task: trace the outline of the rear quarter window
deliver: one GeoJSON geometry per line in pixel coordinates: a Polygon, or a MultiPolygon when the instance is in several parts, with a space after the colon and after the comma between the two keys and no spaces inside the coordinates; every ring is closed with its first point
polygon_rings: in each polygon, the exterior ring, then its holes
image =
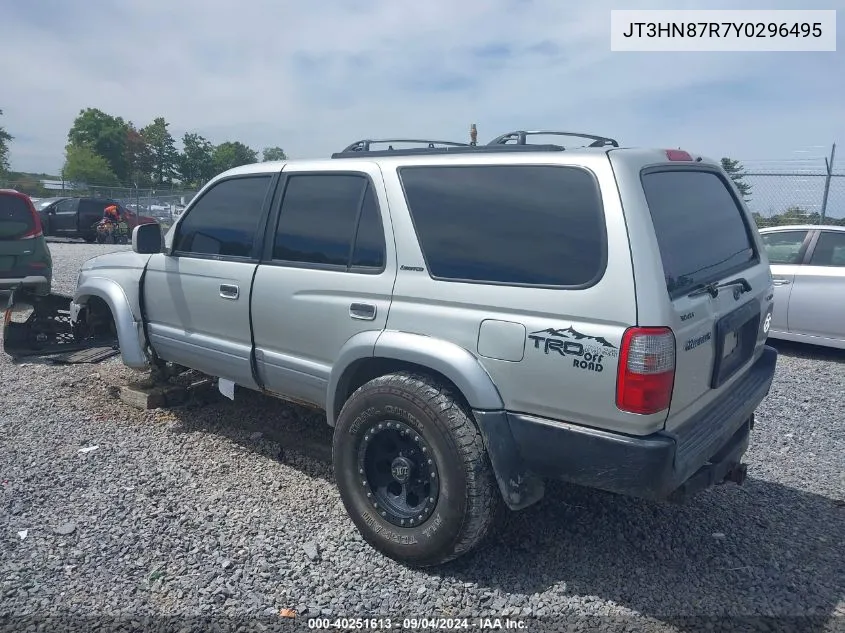
{"type": "Polygon", "coordinates": [[[476,165],[472,166],[416,166],[399,168],[399,174],[420,245],[430,273],[435,279],[508,285],[529,285],[563,287],[584,287],[594,284],[603,274],[606,264],[606,236],[604,215],[597,181],[591,172],[577,167],[524,165],[476,165]]]}
{"type": "Polygon", "coordinates": [[[0,239],[10,240],[19,238],[34,229],[34,220],[28,204],[25,200],[17,196],[0,194],[0,239]]]}
{"type": "Polygon", "coordinates": [[[702,170],[662,168],[658,170],[645,170],[641,177],[661,256],[668,291],[671,296],[677,296],[702,283],[707,283],[742,269],[758,259],[752,235],[744,213],[725,180],[716,172],[702,170]]]}

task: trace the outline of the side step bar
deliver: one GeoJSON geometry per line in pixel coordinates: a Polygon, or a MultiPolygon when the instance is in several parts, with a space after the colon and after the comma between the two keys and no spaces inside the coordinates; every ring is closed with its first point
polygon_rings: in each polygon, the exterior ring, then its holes
{"type": "Polygon", "coordinates": [[[105,340],[101,337],[79,338],[72,328],[70,310],[72,298],[64,295],[53,294],[38,296],[23,288],[17,287],[11,291],[4,315],[3,338],[3,351],[14,360],[28,357],[47,356],[88,349],[105,345],[117,345],[117,340],[105,340]],[[32,312],[24,322],[14,322],[13,316],[16,309],[31,307],[32,312]]]}

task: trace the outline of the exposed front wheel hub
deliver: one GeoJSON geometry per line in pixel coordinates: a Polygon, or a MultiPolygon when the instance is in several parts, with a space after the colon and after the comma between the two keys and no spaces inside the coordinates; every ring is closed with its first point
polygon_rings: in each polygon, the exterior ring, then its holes
{"type": "Polygon", "coordinates": [[[413,464],[410,460],[401,456],[394,459],[391,465],[391,474],[394,480],[401,485],[407,483],[412,474],[413,464]]]}

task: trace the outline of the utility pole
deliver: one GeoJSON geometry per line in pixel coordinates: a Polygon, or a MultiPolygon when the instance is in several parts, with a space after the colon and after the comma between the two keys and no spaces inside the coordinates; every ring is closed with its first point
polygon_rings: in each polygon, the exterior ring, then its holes
{"type": "Polygon", "coordinates": [[[824,190],[821,208],[821,215],[820,224],[824,225],[831,181],[835,155],[836,144],[833,143],[829,160],[825,157],[826,174],[824,190]]]}

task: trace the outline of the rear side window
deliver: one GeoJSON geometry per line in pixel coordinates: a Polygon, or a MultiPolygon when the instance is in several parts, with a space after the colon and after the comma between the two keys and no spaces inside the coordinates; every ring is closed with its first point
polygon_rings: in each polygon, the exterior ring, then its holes
{"type": "Polygon", "coordinates": [[[604,273],[606,238],[604,218],[598,185],[591,172],[574,167],[517,165],[488,165],[484,166],[417,166],[400,168],[399,173],[418,238],[431,275],[441,279],[499,284],[583,287],[595,282],[604,273]]]}
{"type": "Polygon", "coordinates": [[[81,200],[79,206],[79,212],[86,214],[102,214],[106,206],[112,204],[111,202],[100,200],[81,200]]]}
{"type": "Polygon", "coordinates": [[[675,170],[645,172],[641,179],[653,222],[662,260],[668,290],[673,297],[683,293],[702,283],[708,283],[740,269],[756,258],[753,242],[741,208],[720,176],[710,171],[675,170]]]}
{"type": "Polygon", "coordinates": [[[800,264],[802,253],[802,248],[808,232],[804,230],[798,231],[780,231],[762,234],[761,237],[770,264],[789,265],[793,265],[800,264]]]}
{"type": "Polygon", "coordinates": [[[845,232],[823,231],[820,235],[810,260],[810,265],[815,266],[822,266],[845,267],[845,232]]]}
{"type": "Polygon", "coordinates": [[[30,232],[35,228],[34,219],[28,205],[25,200],[17,196],[0,194],[0,239],[7,240],[18,239],[30,232]]]}
{"type": "Polygon", "coordinates": [[[266,175],[234,178],[221,181],[214,185],[195,203],[179,226],[174,250],[180,253],[229,257],[248,257],[252,256],[264,202],[272,176],[266,175]]]}
{"type": "Polygon", "coordinates": [[[290,176],[286,186],[274,242],[273,259],[293,263],[336,266],[367,273],[380,270],[385,266],[385,241],[382,222],[376,197],[369,179],[362,175],[336,174],[300,174],[290,176]]]}

